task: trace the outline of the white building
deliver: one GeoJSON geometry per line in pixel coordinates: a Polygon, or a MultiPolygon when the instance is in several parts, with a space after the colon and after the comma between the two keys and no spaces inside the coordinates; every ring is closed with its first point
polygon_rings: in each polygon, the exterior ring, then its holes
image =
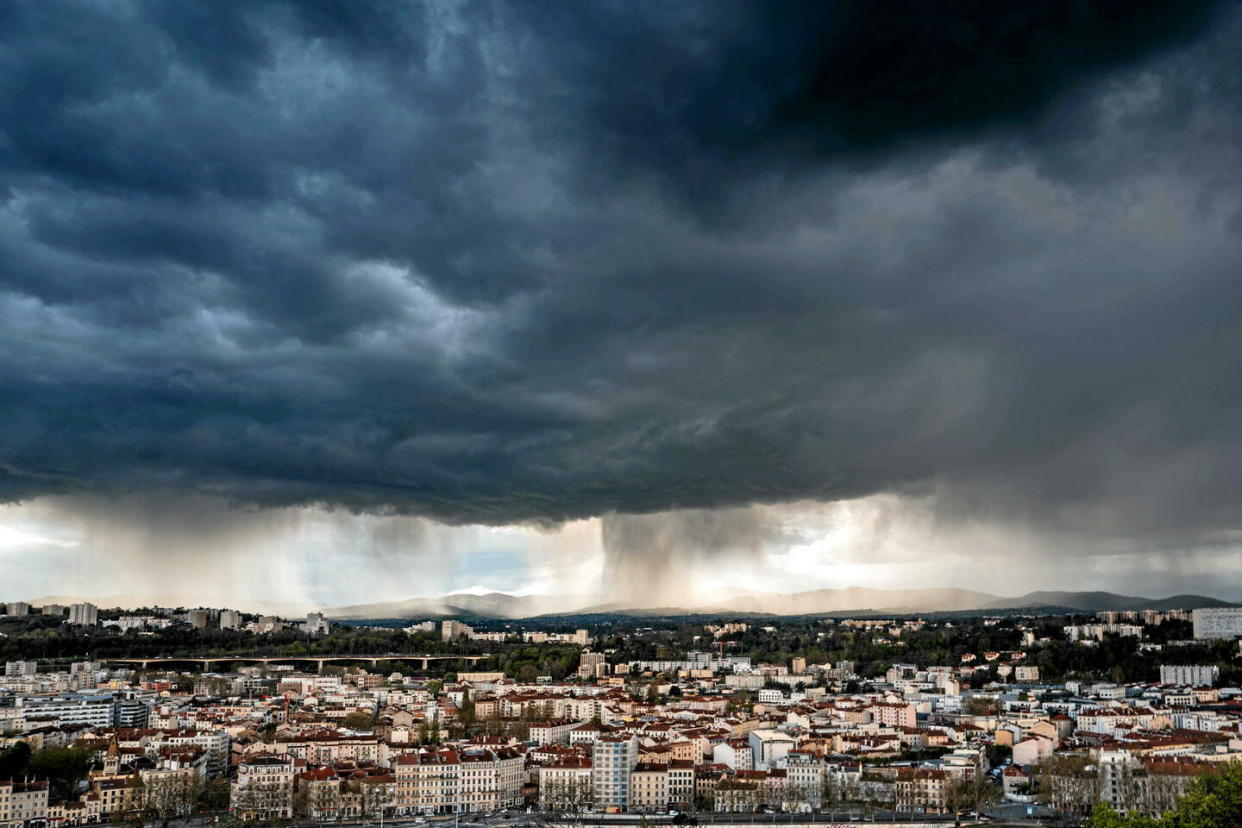
{"type": "Polygon", "coordinates": [[[230,788],[230,808],[234,815],[244,820],[257,819],[290,819],[293,815],[295,778],[301,765],[288,755],[258,755],[241,762],[237,768],[237,775],[230,788]]]}
{"type": "Polygon", "coordinates": [[[1160,684],[1198,687],[1214,685],[1219,678],[1219,667],[1212,665],[1160,665],[1160,684]]]}
{"type": "Polygon", "coordinates": [[[441,630],[442,640],[447,641],[453,641],[463,636],[469,637],[474,633],[474,629],[470,625],[451,619],[445,619],[441,625],[441,630]]]}
{"type": "Polygon", "coordinates": [[[750,744],[754,770],[766,770],[783,767],[785,763],[785,758],[796,746],[796,740],[789,734],[778,730],[770,729],[752,730],[748,735],[748,740],[750,744]]]}
{"type": "Polygon", "coordinates": [[[98,623],[98,609],[95,605],[88,603],[78,603],[70,606],[68,623],[75,625],[94,626],[98,623]]]}
{"type": "Polygon", "coordinates": [[[241,613],[235,610],[229,609],[220,610],[219,619],[219,623],[220,629],[226,629],[235,630],[241,628],[241,613]]]}
{"type": "Polygon", "coordinates": [[[69,694],[65,695],[36,695],[17,698],[18,706],[22,711],[22,715],[27,718],[54,719],[60,724],[84,724],[100,727],[109,727],[114,725],[115,700],[111,695],[101,694],[69,694]]]}
{"type": "Polygon", "coordinates": [[[0,780],[0,826],[22,826],[42,823],[47,818],[49,790],[48,781],[6,781],[0,780]]]}
{"type": "Polygon", "coordinates": [[[1242,634],[1242,607],[1194,608],[1192,616],[1193,634],[1196,639],[1231,639],[1242,634]]]}
{"type": "Polygon", "coordinates": [[[593,799],[596,809],[606,811],[611,807],[623,811],[628,810],[630,803],[631,772],[638,763],[638,737],[603,736],[594,742],[592,757],[592,777],[593,799]]]}
{"type": "Polygon", "coordinates": [[[307,614],[307,619],[301,626],[304,632],[315,635],[330,633],[330,625],[321,612],[313,612],[307,614]]]}

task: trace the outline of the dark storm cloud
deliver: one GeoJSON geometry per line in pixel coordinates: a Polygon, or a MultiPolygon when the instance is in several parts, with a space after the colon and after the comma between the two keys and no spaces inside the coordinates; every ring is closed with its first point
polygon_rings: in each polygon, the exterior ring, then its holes
{"type": "MultiPolygon", "coordinates": [[[[1239,20],[1235,7],[1208,3],[594,4],[76,3],[29,2],[0,10],[0,166],[4,181],[0,255],[0,496],[139,491],[206,493],[257,506],[320,503],[463,522],[560,521],[577,516],[935,490],[946,514],[1003,515],[1113,538],[1227,531],[1239,524],[1242,298],[1239,202],[1239,20]]],[[[646,531],[609,518],[615,538],[646,531]]]]}

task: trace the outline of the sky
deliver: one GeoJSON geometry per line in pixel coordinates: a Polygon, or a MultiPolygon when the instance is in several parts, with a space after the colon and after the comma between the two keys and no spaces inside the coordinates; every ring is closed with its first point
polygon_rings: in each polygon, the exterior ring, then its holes
{"type": "Polygon", "coordinates": [[[739,587],[779,592],[838,586],[959,586],[1013,596],[1035,588],[1094,588],[1157,596],[1189,591],[1242,600],[1242,10],[1236,2],[1071,0],[1026,4],[971,2],[597,2],[254,3],[15,0],[0,7],[0,600],[51,594],[168,596],[203,602],[355,603],[464,590],[684,601],[739,587]]]}

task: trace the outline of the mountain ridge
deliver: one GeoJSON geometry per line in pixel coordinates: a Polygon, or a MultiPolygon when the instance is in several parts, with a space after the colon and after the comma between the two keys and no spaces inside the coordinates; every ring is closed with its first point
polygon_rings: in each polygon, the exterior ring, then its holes
{"type": "Polygon", "coordinates": [[[851,588],[813,590],[797,593],[755,593],[724,601],[679,607],[644,607],[621,601],[592,603],[566,596],[513,596],[502,593],[448,595],[433,599],[420,598],[326,609],[327,616],[340,619],[442,617],[465,615],[498,619],[530,618],[545,615],[598,614],[622,614],[636,617],[674,614],[697,615],[745,614],[774,616],[828,614],[854,611],[899,614],[1052,608],[1084,612],[1158,610],[1228,606],[1232,603],[1208,596],[1184,594],[1155,599],[1100,591],[1036,591],[1012,598],[956,588],[883,589],[851,588]],[[563,601],[565,606],[549,607],[563,601]]]}
{"type": "MultiPolygon", "coordinates": [[[[961,588],[878,589],[848,586],[791,593],[740,592],[725,600],[675,607],[637,606],[627,601],[594,602],[587,596],[553,595],[515,595],[498,591],[483,593],[466,592],[351,605],[297,604],[290,602],[242,602],[231,607],[245,611],[291,617],[319,610],[332,620],[417,619],[462,617],[498,620],[563,615],[613,614],[637,617],[667,615],[765,615],[769,616],[824,615],[854,612],[905,614],[1032,609],[1085,612],[1186,609],[1237,605],[1211,596],[1184,594],[1153,598],[1100,591],[1067,591],[1041,590],[1010,598],[961,588]]],[[[133,609],[152,606],[231,606],[230,602],[219,597],[208,603],[122,595],[94,598],[51,594],[28,602],[35,606],[89,602],[106,609],[133,609]]]]}

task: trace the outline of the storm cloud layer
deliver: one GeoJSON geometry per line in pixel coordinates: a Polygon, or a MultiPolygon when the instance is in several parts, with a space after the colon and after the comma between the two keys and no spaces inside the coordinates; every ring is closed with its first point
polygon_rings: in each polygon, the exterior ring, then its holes
{"type": "Polygon", "coordinates": [[[103,3],[37,1],[0,8],[0,498],[144,492],[216,497],[260,508],[314,504],[464,523],[556,522],[611,513],[604,530],[622,543],[669,533],[625,514],[899,494],[934,498],[938,515],[1023,522],[1101,540],[1160,548],[1231,542],[1242,523],[1242,166],[1242,22],[1236,4],[1203,2],[873,3],[103,3]]]}

